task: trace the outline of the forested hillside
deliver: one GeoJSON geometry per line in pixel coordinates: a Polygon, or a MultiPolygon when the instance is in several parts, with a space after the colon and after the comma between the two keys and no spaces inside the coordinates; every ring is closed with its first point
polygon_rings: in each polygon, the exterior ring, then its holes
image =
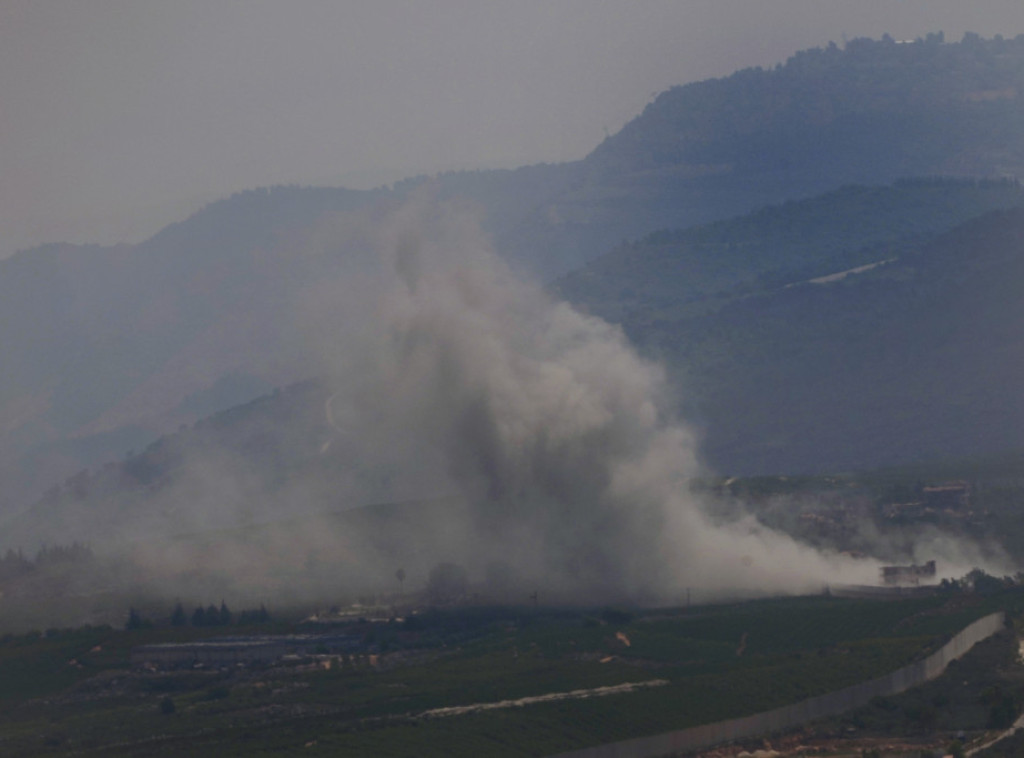
{"type": "Polygon", "coordinates": [[[638,238],[657,229],[686,227],[741,214],[769,204],[815,195],[851,183],[875,185],[908,176],[1013,177],[1024,173],[1024,37],[986,40],[968,33],[961,42],[946,43],[940,33],[909,43],[864,39],[803,51],[773,69],[745,69],[725,78],[685,84],[661,93],[638,117],[603,142],[583,161],[585,174],[576,187],[538,209],[521,242],[545,250],[560,249],[578,264],[624,239],[638,238]]]}
{"type": "Polygon", "coordinates": [[[850,40],[842,49],[835,45],[802,51],[774,69],[747,69],[722,79],[677,86],[659,95],[638,118],[597,148],[587,162],[606,171],[664,170],[669,166],[699,168],[708,174],[784,170],[799,177],[801,172],[844,179],[887,172],[897,175],[929,173],[941,165],[949,171],[978,175],[1019,168],[1024,153],[1005,144],[1007,125],[1021,117],[1021,88],[1024,83],[1024,38],[984,40],[970,33],[959,43],[947,44],[939,32],[906,45],[890,38],[850,40]]]}
{"type": "Polygon", "coordinates": [[[309,342],[322,328],[310,322],[309,303],[323,300],[323,284],[387,236],[386,217],[411,199],[429,196],[441,209],[472,209],[500,254],[514,266],[546,279],[572,271],[616,247],[616,252],[560,286],[565,294],[640,334],[639,324],[684,315],[659,312],[685,301],[720,304],[713,297],[745,286],[751,290],[884,260],[890,253],[872,245],[906,244],[991,208],[1016,205],[1020,191],[1011,182],[972,189],[909,184],[887,191],[849,188],[808,205],[786,206],[749,219],[747,233],[732,225],[663,234],[837,189],[855,182],[871,186],[912,175],[996,178],[1024,173],[1024,38],[984,40],[971,35],[954,44],[933,35],[911,44],[865,40],[801,52],[777,68],[744,70],[729,77],[677,87],[659,95],[639,116],[580,162],[414,178],[373,192],[291,187],[245,192],[216,203],[139,245],[109,248],[57,245],[26,251],[0,263],[0,337],[5,359],[0,381],[0,512],[20,510],[54,481],[146,445],[163,432],[321,371],[309,342]],[[827,215],[844,202],[861,208],[845,225],[827,215]],[[681,249],[700,250],[683,271],[673,262],[681,249]],[[727,228],[729,253],[707,255],[727,228]],[[749,231],[767,224],[769,238],[759,242],[749,231]],[[656,248],[669,267],[659,269],[648,254],[656,248]]]}
{"type": "Polygon", "coordinates": [[[744,216],[680,230],[659,231],[615,249],[555,282],[559,295],[601,317],[634,325],[663,318],[671,314],[715,310],[734,298],[852,269],[895,257],[939,233],[988,211],[1024,205],[1024,191],[1017,182],[1008,180],[965,180],[936,178],[901,180],[890,186],[849,186],[809,199],[770,206],[744,216]]]}
{"type": "Polygon", "coordinates": [[[882,253],[890,262],[860,273],[734,298],[715,311],[626,318],[623,325],[630,337],[650,352],[664,358],[675,370],[686,415],[703,428],[705,456],[718,470],[747,473],[840,470],[1024,448],[1024,406],[1017,391],[1024,377],[1024,314],[1017,286],[1024,276],[1024,211],[1016,209],[987,214],[922,245],[882,253]]]}

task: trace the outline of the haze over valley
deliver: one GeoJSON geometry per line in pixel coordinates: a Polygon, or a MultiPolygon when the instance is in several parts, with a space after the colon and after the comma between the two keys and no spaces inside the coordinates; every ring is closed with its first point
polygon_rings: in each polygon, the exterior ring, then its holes
{"type": "Polygon", "coordinates": [[[1024,613],[1024,62],[1024,10],[1008,4],[918,0],[515,3],[193,3],[164,5],[11,1],[0,6],[0,598],[0,755],[278,755],[601,758],[608,755],[798,756],[1022,755],[1024,684],[1018,633],[1024,613]]]}
{"type": "Polygon", "coordinates": [[[855,474],[894,466],[1014,454],[1021,449],[1019,260],[1022,220],[1024,37],[950,40],[934,31],[913,41],[858,38],[798,52],[783,63],[670,88],[580,160],[415,177],[374,189],[279,186],[238,192],[134,245],[45,244],[0,260],[0,334],[5,356],[0,392],[3,550],[34,552],[46,545],[84,544],[110,562],[100,585],[142,595],[179,596],[198,588],[254,600],[380,590],[400,565],[421,582],[438,562],[462,564],[478,582],[498,571],[520,594],[539,586],[560,599],[677,600],[694,587],[705,595],[815,591],[828,584],[872,584],[883,562],[940,561],[945,579],[979,568],[1000,575],[1014,573],[1020,555],[982,495],[986,482],[973,482],[978,518],[885,536],[884,498],[847,533],[815,540],[720,487],[735,477],[855,474]],[[390,516],[364,519],[345,514],[374,506],[390,516]]]}

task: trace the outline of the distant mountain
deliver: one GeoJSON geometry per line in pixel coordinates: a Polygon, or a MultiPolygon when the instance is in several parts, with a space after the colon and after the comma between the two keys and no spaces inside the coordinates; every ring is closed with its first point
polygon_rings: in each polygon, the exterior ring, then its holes
{"type": "Polygon", "coordinates": [[[558,260],[581,262],[624,240],[638,238],[656,229],[687,227],[741,214],[769,204],[811,196],[848,184],[885,184],[904,176],[1024,177],[1024,38],[986,40],[969,33],[960,43],[945,43],[940,33],[912,43],[864,39],[803,51],[773,69],[746,69],[728,77],[679,86],[661,93],[640,115],[597,147],[583,162],[581,175],[571,190],[538,206],[533,218],[503,240],[512,249],[562,250],[558,260]]]}
{"type": "MultiPolygon", "coordinates": [[[[220,201],[138,245],[107,248],[58,245],[26,251],[0,263],[0,481],[0,512],[22,506],[53,481],[150,443],[160,434],[269,390],[319,373],[302,304],[381,234],[380,221],[420,191],[453,206],[475,208],[502,256],[548,280],[577,268],[626,240],[642,238],[659,229],[681,229],[856,183],[875,185],[908,175],[999,177],[1024,173],[1024,38],[985,40],[970,35],[951,45],[934,35],[911,44],[866,40],[801,53],[775,69],[742,71],[730,77],[677,87],[660,95],[641,115],[579,162],[502,171],[463,172],[414,179],[372,192],[291,187],[251,191],[220,201]]],[[[701,293],[729,287],[734,279],[758,286],[781,273],[829,271],[841,260],[832,256],[840,246],[855,264],[870,235],[836,228],[859,243],[837,242],[819,261],[820,248],[807,248],[789,260],[764,265],[756,244],[732,260],[736,276],[701,272],[701,293]]],[[[949,218],[961,221],[990,202],[982,198],[977,206],[949,207],[949,218]]],[[[660,282],[662,294],[636,294],[645,303],[671,294],[678,278],[660,282]]],[[[995,187],[988,191],[996,208],[1013,193],[995,187]]],[[[887,200],[862,199],[885,217],[887,200]]],[[[672,233],[660,242],[668,249],[683,242],[672,233]]],[[[910,225],[904,235],[928,232],[910,225]]]]}
{"type": "Polygon", "coordinates": [[[120,461],[84,470],[51,487],[35,507],[4,525],[3,544],[7,547],[29,547],[82,540],[101,545],[109,539],[124,540],[172,536],[330,510],[353,505],[337,501],[338,458],[319,454],[331,434],[323,410],[328,394],[315,382],[297,384],[215,414],[162,437],[120,461]],[[305,491],[301,512],[281,513],[281,491],[294,484],[305,491]]]}
{"type": "Polygon", "coordinates": [[[623,309],[621,321],[628,335],[646,351],[668,361],[676,375],[685,415],[701,427],[703,455],[719,471],[736,473],[805,472],[848,470],[932,459],[961,457],[1024,448],[1024,405],[1018,392],[1024,377],[1024,307],[1017,286],[1024,276],[1024,210],[1017,208],[985,214],[927,242],[865,248],[880,265],[731,297],[706,308],[661,303],[659,309],[623,309]]]}
{"type": "Polygon", "coordinates": [[[595,171],[634,172],[689,168],[691,174],[788,173],[797,179],[810,176],[857,179],[888,172],[894,175],[922,174],[945,168],[944,172],[980,175],[1018,169],[1024,156],[1019,145],[1007,144],[1006,129],[1021,117],[1024,76],[1024,38],[986,40],[968,33],[960,43],[946,44],[941,32],[905,45],[886,37],[881,40],[854,39],[841,48],[835,45],[802,51],[774,69],[746,69],[726,78],[674,87],[658,96],[640,116],[599,146],[587,159],[595,171]]]}
{"type": "MultiPolygon", "coordinates": [[[[96,622],[92,614],[114,597],[117,606],[156,595],[253,598],[253,602],[321,602],[325,592],[374,593],[394,582],[396,569],[402,568],[419,589],[434,565],[452,559],[451,525],[469,522],[460,502],[443,498],[387,501],[387,484],[359,488],[360,497],[353,497],[353,480],[372,478],[382,472],[353,469],[359,463],[346,455],[325,415],[329,392],[317,382],[303,382],[279,390],[167,434],[125,459],[82,471],[53,486],[31,507],[6,522],[0,533],[0,568],[17,569],[20,554],[82,555],[89,560],[62,560],[41,571],[0,571],[0,583],[8,619],[48,618],[55,602],[65,614],[96,622]]],[[[485,565],[473,567],[483,576],[485,565]]]]}
{"type": "Polygon", "coordinates": [[[627,323],[634,332],[653,321],[717,309],[736,298],[883,261],[975,217],[993,210],[1024,206],[1024,189],[1014,180],[908,179],[884,186],[850,185],[816,197],[766,207],[748,215],[685,229],[656,231],[637,241],[620,246],[554,282],[553,289],[568,301],[608,320],[627,323]]]}
{"type": "MultiPolygon", "coordinates": [[[[353,478],[373,479],[382,472],[353,470],[360,463],[347,457],[324,413],[329,394],[320,383],[304,381],[222,412],[162,437],[131,457],[70,476],[0,530],[0,557],[11,549],[32,554],[43,545],[60,546],[88,543],[102,559],[96,566],[83,566],[54,588],[43,575],[23,586],[5,586],[18,614],[36,613],[17,598],[34,591],[34,600],[64,592],[81,595],[121,592],[138,597],[158,593],[236,597],[245,593],[261,602],[322,601],[324,589],[375,592],[393,582],[399,567],[421,588],[432,566],[466,553],[465,545],[452,537],[472,523],[459,500],[439,498],[393,501],[386,483],[360,488],[360,497],[352,498],[353,478]]],[[[474,571],[484,575],[485,555],[474,571]]]]}
{"type": "Polygon", "coordinates": [[[0,263],[0,342],[5,356],[0,376],[0,474],[6,483],[1,501],[15,502],[83,466],[103,462],[152,441],[158,434],[312,373],[293,327],[297,292],[330,272],[344,245],[308,243],[323,218],[350,218],[382,203],[386,193],[286,188],[243,193],[213,205],[139,245],[109,248],[56,245],[21,253],[0,263]]]}
{"type": "MultiPolygon", "coordinates": [[[[722,473],[785,473],[841,470],[1024,449],[1024,404],[1015,395],[1024,373],[1024,311],[1014,285],[1024,273],[1024,190],[1013,181],[905,180],[888,187],[847,187],[813,199],[774,206],[740,218],[682,231],[657,233],[614,251],[554,285],[578,306],[619,322],[635,345],[666,362],[676,379],[684,415],[701,429],[703,456],[722,473]]],[[[6,524],[0,547],[87,540],[100,545],[108,535],[146,539],[339,510],[395,498],[390,472],[359,470],[360,461],[338,444],[326,408],[329,390],[319,382],[303,382],[189,424],[118,462],[83,470],[51,489],[30,511],[6,524]]],[[[197,416],[205,395],[187,397],[197,416]]],[[[224,400],[239,377],[224,379],[224,400]]]]}

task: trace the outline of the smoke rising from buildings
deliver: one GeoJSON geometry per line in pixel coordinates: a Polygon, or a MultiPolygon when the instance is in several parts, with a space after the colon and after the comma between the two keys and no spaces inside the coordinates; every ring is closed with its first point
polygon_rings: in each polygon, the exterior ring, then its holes
{"type": "Polygon", "coordinates": [[[938,560],[942,576],[961,576],[977,565],[999,575],[1011,571],[991,551],[941,534],[878,534],[866,523],[862,543],[875,558],[855,558],[827,546],[805,544],[759,520],[740,503],[724,503],[693,491],[690,481],[703,472],[695,436],[675,415],[672,388],[663,368],[639,355],[618,327],[575,310],[506,265],[491,249],[470,208],[438,201],[426,191],[401,208],[340,216],[304,239],[291,241],[297,261],[322,260],[320,281],[302,291],[286,330],[313,356],[308,375],[322,377],[315,390],[283,390],[245,436],[227,426],[224,439],[198,428],[128,467],[171,470],[165,478],[133,480],[120,501],[58,499],[40,538],[62,544],[81,538],[118,557],[105,581],[150,596],[241,603],[323,602],[394,589],[397,568],[410,578],[405,589],[422,589],[431,568],[444,561],[465,566],[473,583],[520,603],[536,589],[548,600],[679,602],[691,591],[702,600],[754,594],[820,591],[825,584],[876,584],[881,563],[938,560]],[[289,466],[273,470],[266,448],[285,450],[289,466]],[[339,517],[338,510],[415,500],[406,508],[377,507],[339,517]]]}
{"type": "Polygon", "coordinates": [[[325,287],[337,289],[317,302],[331,304],[324,354],[336,391],[329,403],[338,445],[389,484],[392,499],[455,494],[467,507],[466,544],[450,546],[449,559],[473,565],[500,559],[518,572],[567,589],[666,596],[690,586],[711,590],[807,590],[835,581],[873,581],[878,564],[813,550],[746,517],[716,524],[689,489],[689,479],[701,472],[694,435],[675,418],[666,376],[660,367],[638,356],[618,327],[578,312],[512,272],[491,251],[468,211],[420,197],[385,223],[357,272],[325,287]]]}

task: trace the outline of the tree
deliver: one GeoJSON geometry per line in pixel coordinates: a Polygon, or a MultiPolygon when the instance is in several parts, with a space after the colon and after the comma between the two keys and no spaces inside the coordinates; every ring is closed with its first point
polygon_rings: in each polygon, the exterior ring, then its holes
{"type": "Polygon", "coordinates": [[[129,617],[125,625],[125,630],[131,630],[152,627],[152,623],[144,619],[138,611],[133,607],[131,607],[129,613],[129,617]]]}
{"type": "Polygon", "coordinates": [[[249,609],[241,611],[238,617],[238,625],[246,625],[265,623],[270,619],[270,614],[262,603],[258,609],[249,609]]]}
{"type": "Polygon", "coordinates": [[[977,594],[992,594],[1000,592],[1004,587],[1004,582],[997,578],[989,575],[981,569],[975,568],[965,576],[965,580],[969,584],[977,594]]]}
{"type": "Polygon", "coordinates": [[[404,568],[399,568],[394,575],[399,582],[400,586],[400,595],[404,589],[404,580],[406,577],[406,573],[404,568]]]}
{"type": "Polygon", "coordinates": [[[186,626],[188,622],[186,614],[181,603],[177,602],[170,620],[171,626],[186,626]]]}

